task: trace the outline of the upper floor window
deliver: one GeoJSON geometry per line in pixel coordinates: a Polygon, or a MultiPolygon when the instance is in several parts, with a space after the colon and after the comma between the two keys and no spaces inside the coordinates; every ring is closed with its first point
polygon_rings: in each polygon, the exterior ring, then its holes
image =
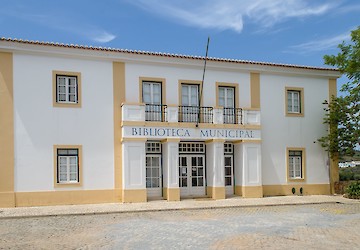
{"type": "Polygon", "coordinates": [[[58,107],[81,107],[81,100],[80,96],[81,92],[81,80],[80,73],[70,72],[53,71],[53,78],[54,84],[53,88],[54,94],[54,101],[53,106],[58,107]]]}
{"type": "Polygon", "coordinates": [[[57,97],[56,101],[59,103],[77,103],[78,99],[77,81],[77,77],[75,76],[65,76],[57,75],[57,97]]]}
{"type": "Polygon", "coordinates": [[[303,105],[304,100],[303,93],[303,89],[301,88],[286,88],[286,115],[289,116],[303,116],[304,114],[304,103],[303,105]]]}
{"type": "Polygon", "coordinates": [[[160,105],[162,104],[161,95],[161,82],[157,82],[143,81],[142,92],[142,99],[145,104],[151,104],[160,105]]]}
{"type": "Polygon", "coordinates": [[[221,106],[225,108],[234,108],[235,106],[234,89],[233,87],[226,87],[220,86],[219,89],[219,101],[218,99],[219,106],[221,106]]]}
{"type": "Polygon", "coordinates": [[[240,108],[237,108],[238,103],[238,99],[237,95],[238,91],[238,84],[234,83],[216,82],[216,106],[218,107],[222,107],[223,109],[223,123],[226,124],[237,124],[242,122],[242,112],[240,108]]]}
{"type": "Polygon", "coordinates": [[[181,89],[181,105],[184,106],[199,106],[199,85],[193,84],[182,84],[181,89]]]}
{"type": "Polygon", "coordinates": [[[140,98],[141,102],[145,104],[145,121],[163,121],[165,118],[166,109],[166,105],[164,105],[164,96],[163,92],[165,87],[164,83],[165,79],[150,78],[148,79],[144,78],[140,78],[140,91],[141,89],[140,98]]]}

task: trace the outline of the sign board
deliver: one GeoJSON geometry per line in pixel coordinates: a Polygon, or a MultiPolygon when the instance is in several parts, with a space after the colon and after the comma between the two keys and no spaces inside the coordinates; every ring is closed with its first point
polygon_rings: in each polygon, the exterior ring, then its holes
{"type": "Polygon", "coordinates": [[[200,128],[183,128],[161,127],[151,127],[129,126],[123,126],[122,137],[125,138],[139,138],[160,139],[171,138],[204,140],[211,139],[239,140],[257,140],[261,139],[261,130],[239,129],[222,129],[200,128]]]}

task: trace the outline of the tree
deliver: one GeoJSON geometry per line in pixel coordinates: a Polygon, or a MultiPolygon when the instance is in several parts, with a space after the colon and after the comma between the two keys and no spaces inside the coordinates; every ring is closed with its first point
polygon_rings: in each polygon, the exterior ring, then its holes
{"type": "Polygon", "coordinates": [[[336,55],[324,55],[325,64],[335,66],[349,79],[348,83],[344,84],[341,89],[344,94],[343,96],[333,97],[329,105],[326,109],[327,112],[324,119],[324,123],[329,125],[330,129],[328,135],[318,139],[321,144],[330,154],[333,159],[336,156],[342,157],[345,156],[353,156],[360,142],[360,26],[351,32],[351,41],[348,45],[344,42],[338,45],[340,52],[336,55]]]}

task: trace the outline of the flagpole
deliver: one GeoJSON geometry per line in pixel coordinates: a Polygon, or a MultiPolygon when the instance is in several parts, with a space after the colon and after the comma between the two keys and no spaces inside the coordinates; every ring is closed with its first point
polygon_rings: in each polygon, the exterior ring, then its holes
{"type": "Polygon", "coordinates": [[[210,41],[210,37],[208,37],[206,49],[206,54],[204,60],[204,66],[203,70],[202,83],[200,87],[200,94],[198,102],[198,117],[196,125],[197,128],[198,126],[200,121],[200,117],[201,113],[200,112],[201,100],[204,86],[204,82],[206,67],[207,60],[208,54],[208,50],[210,41]]]}

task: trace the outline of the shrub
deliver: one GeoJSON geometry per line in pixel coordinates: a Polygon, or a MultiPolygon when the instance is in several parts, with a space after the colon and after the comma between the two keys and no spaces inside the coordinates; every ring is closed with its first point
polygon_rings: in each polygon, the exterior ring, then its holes
{"type": "Polygon", "coordinates": [[[339,175],[340,182],[341,181],[345,181],[354,180],[354,173],[353,173],[349,171],[344,171],[340,170],[339,175]]]}
{"type": "Polygon", "coordinates": [[[355,199],[360,199],[360,181],[354,181],[356,182],[351,182],[346,189],[346,195],[348,198],[355,199]]]}

